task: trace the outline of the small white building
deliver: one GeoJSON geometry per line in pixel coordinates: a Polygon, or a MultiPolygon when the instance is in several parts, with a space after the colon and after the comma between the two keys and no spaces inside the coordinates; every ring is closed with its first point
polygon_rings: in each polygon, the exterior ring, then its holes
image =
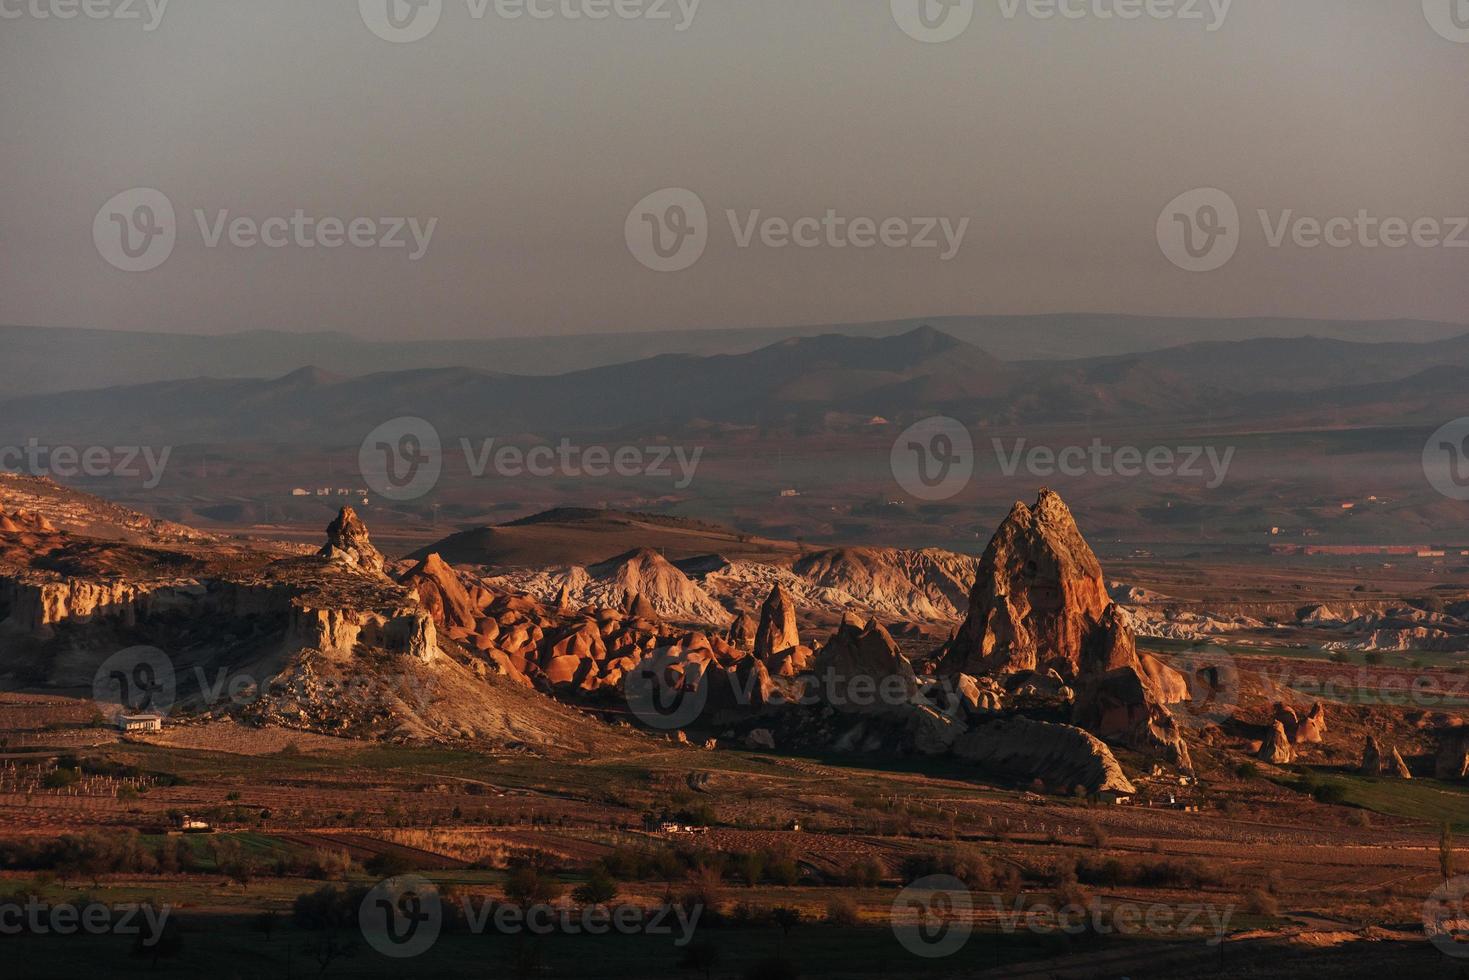
{"type": "Polygon", "coordinates": [[[127,732],[157,732],[163,730],[163,720],[160,715],[150,714],[128,715],[118,715],[117,724],[120,731],[127,732]]]}

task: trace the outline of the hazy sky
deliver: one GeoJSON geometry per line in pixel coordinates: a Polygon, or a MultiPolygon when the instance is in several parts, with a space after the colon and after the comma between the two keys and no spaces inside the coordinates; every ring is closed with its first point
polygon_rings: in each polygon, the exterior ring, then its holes
{"type": "MultiPolygon", "coordinates": [[[[670,18],[568,19],[562,9],[597,10],[599,0],[534,0],[550,18],[474,16],[480,0],[444,0],[433,32],[409,44],[380,39],[355,0],[173,0],[152,32],[147,0],[70,0],[135,7],[142,20],[38,18],[69,0],[0,0],[0,323],[218,332],[249,328],[342,329],[377,337],[476,336],[873,320],[922,315],[1077,311],[1366,318],[1417,317],[1469,322],[1469,247],[1365,247],[1356,229],[1335,228],[1346,247],[1271,246],[1257,211],[1318,217],[1448,219],[1469,213],[1469,42],[1469,2],[1427,0],[1233,0],[1221,25],[1208,0],[1196,2],[1203,20],[1101,17],[1145,0],[1068,0],[1079,19],[1034,17],[1013,0],[977,0],[969,27],[947,43],[923,43],[904,32],[888,0],[703,0],[681,31],[689,2],[666,0],[670,18]],[[438,219],[421,259],[409,248],[242,247],[225,237],[210,248],[197,219],[291,217],[299,208],[306,217],[438,219]],[[821,230],[812,248],[739,245],[726,211],[784,218],[948,218],[951,234],[968,218],[958,254],[912,247],[831,248],[821,230]],[[1159,216],[1177,194],[1208,187],[1224,190],[1240,212],[1238,253],[1215,272],[1184,272],[1159,248],[1159,216]],[[707,249],[693,267],[667,274],[645,268],[628,245],[629,212],[647,195],[668,187],[692,190],[707,208],[707,249]],[[123,272],[105,260],[94,236],[138,217],[136,197],[97,218],[109,198],[133,188],[156,188],[176,210],[174,250],[151,272],[123,272]]],[[[602,8],[650,6],[665,0],[600,0],[602,8]]],[[[1469,231],[1443,220],[1438,232],[1469,244],[1469,231]]]]}

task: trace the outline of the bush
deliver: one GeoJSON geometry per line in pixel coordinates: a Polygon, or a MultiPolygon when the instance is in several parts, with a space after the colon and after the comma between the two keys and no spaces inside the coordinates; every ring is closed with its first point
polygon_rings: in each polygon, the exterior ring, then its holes
{"type": "Polygon", "coordinates": [[[370,873],[381,878],[391,878],[407,874],[415,870],[411,861],[404,855],[394,852],[385,852],[373,855],[366,863],[364,867],[370,873]]]}
{"type": "Polygon", "coordinates": [[[608,904],[616,897],[618,890],[616,883],[603,871],[594,871],[588,881],[574,889],[572,895],[573,899],[583,905],[595,906],[608,904]]]}
{"type": "Polygon", "coordinates": [[[956,878],[971,888],[984,890],[994,887],[995,872],[988,858],[983,854],[966,849],[947,849],[910,856],[903,861],[900,874],[905,884],[911,884],[923,878],[938,875],[945,875],[956,878]]]}
{"type": "Polygon", "coordinates": [[[828,902],[826,910],[826,921],[830,924],[851,927],[857,926],[860,922],[860,916],[857,904],[848,897],[835,897],[828,902]]]}
{"type": "Polygon", "coordinates": [[[292,916],[294,924],[300,929],[315,930],[357,929],[360,906],[367,896],[368,889],[357,887],[339,889],[336,885],[327,885],[315,891],[298,896],[293,904],[292,916]]]}
{"type": "MultiPolygon", "coordinates": [[[[1219,876],[1211,871],[1200,859],[1166,860],[1150,862],[1125,860],[1116,858],[1101,859],[1088,857],[1076,862],[1074,869],[1077,880],[1088,885],[1111,887],[1173,888],[1196,889],[1209,885],[1221,883],[1219,876]]],[[[1060,874],[1064,875],[1066,869],[1062,868],[1060,874]]]]}
{"type": "Polygon", "coordinates": [[[767,868],[767,875],[774,883],[788,887],[792,887],[799,883],[800,877],[799,865],[791,856],[778,856],[771,859],[767,868]]]}
{"type": "Polygon", "coordinates": [[[323,849],[319,849],[311,852],[304,862],[296,862],[290,869],[303,871],[309,877],[321,880],[338,880],[347,877],[354,870],[354,863],[345,849],[335,851],[323,849]]]}
{"type": "Polygon", "coordinates": [[[871,858],[855,861],[845,869],[842,875],[843,882],[850,887],[874,888],[880,885],[884,875],[882,864],[871,858]]]}
{"type": "Polygon", "coordinates": [[[563,885],[544,875],[534,867],[527,866],[512,870],[504,886],[504,893],[509,901],[520,906],[543,905],[550,904],[560,897],[563,891],[563,885]]]}
{"type": "Polygon", "coordinates": [[[1273,917],[1279,914],[1279,904],[1276,898],[1267,891],[1258,888],[1250,891],[1245,897],[1245,908],[1249,913],[1273,917]]]}

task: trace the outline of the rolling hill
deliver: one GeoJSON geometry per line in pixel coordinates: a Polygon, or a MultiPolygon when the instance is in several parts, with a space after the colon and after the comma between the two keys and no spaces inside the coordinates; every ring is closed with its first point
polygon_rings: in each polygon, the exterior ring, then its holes
{"type": "Polygon", "coordinates": [[[1354,424],[1441,418],[1443,400],[1426,397],[1425,383],[1438,390],[1469,364],[1469,337],[1414,343],[1362,344],[1322,338],[1271,339],[1195,344],[1146,353],[1079,360],[1008,362],[929,326],[900,335],[876,338],[829,335],[785,340],[746,354],[670,355],[549,377],[493,373],[465,367],[411,369],[350,378],[309,367],[269,380],[203,378],[15,399],[0,403],[0,440],[124,444],[270,443],[348,446],[383,422],[402,415],[428,418],[447,441],[462,437],[625,433],[634,435],[732,427],[818,432],[880,416],[901,422],[943,412],[973,425],[1254,420],[1350,417],[1354,424]]]}

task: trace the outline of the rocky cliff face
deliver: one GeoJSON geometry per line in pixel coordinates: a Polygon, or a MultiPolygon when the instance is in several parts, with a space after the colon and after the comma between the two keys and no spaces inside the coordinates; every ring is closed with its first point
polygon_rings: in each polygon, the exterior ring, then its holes
{"type": "Polygon", "coordinates": [[[1442,737],[1435,758],[1435,778],[1441,780],[1457,780],[1469,778],[1469,731],[1452,731],[1442,737]]]}
{"type": "Polygon", "coordinates": [[[1366,738],[1360,771],[1365,775],[1380,777],[1398,778],[1407,780],[1412,778],[1411,772],[1397,748],[1384,748],[1373,735],[1369,734],[1366,738]]]}
{"type": "Polygon", "coordinates": [[[1017,503],[995,534],[981,560],[967,617],[955,637],[939,655],[938,672],[952,676],[1000,676],[1050,672],[1076,688],[1071,721],[1121,745],[1163,758],[1185,769],[1191,768],[1190,754],[1179,727],[1165,705],[1185,699],[1189,694],[1183,677],[1152,657],[1139,657],[1128,615],[1110,599],[1099,561],[1083,538],[1068,508],[1056,493],[1044,489],[1033,507],[1017,503]]]}
{"type": "Polygon", "coordinates": [[[1283,703],[1276,703],[1273,707],[1275,720],[1282,724],[1292,745],[1317,744],[1323,742],[1327,729],[1325,707],[1317,701],[1309,711],[1303,713],[1283,703]]]}
{"type": "Polygon", "coordinates": [[[448,629],[460,628],[472,631],[479,620],[468,592],[456,573],[436,554],[431,554],[402,578],[402,584],[416,592],[420,603],[429,613],[437,624],[448,629]]]}
{"type": "Polygon", "coordinates": [[[351,506],[340,509],[338,517],[327,528],[327,542],[318,554],[331,561],[340,562],[369,573],[383,574],[385,567],[385,559],[371,543],[368,529],[351,506]]]}
{"type": "Polygon", "coordinates": [[[987,770],[1019,780],[1039,779],[1053,792],[1069,795],[1078,785],[1088,793],[1113,792],[1130,794],[1136,791],[1107,745],[1094,736],[1078,728],[1020,718],[994,722],[961,736],[953,750],[957,757],[974,763],[987,770]]]}
{"type": "Polygon", "coordinates": [[[815,658],[811,665],[826,701],[839,710],[858,712],[889,712],[911,703],[918,691],[918,682],[911,663],[902,655],[890,634],[875,620],[863,627],[843,625],[815,658]]]}
{"type": "Polygon", "coordinates": [[[763,661],[800,645],[795,607],[790,594],[778,584],[771,591],[761,609],[754,645],[754,655],[763,661]]]}
{"type": "Polygon", "coordinates": [[[773,674],[784,677],[793,677],[805,671],[808,666],[811,653],[809,649],[801,645],[794,602],[786,590],[777,583],[762,606],[752,654],[762,660],[773,674]]]}
{"type": "Polygon", "coordinates": [[[1295,753],[1284,727],[1280,721],[1274,721],[1260,749],[1260,758],[1274,765],[1286,765],[1292,763],[1295,759],[1295,753]]]}
{"type": "Polygon", "coordinates": [[[110,620],[126,626],[134,626],[140,616],[145,616],[156,593],[168,586],[119,580],[92,579],[72,579],[39,575],[0,575],[0,610],[7,611],[0,618],[0,626],[40,637],[48,637],[56,625],[65,622],[87,623],[110,620]]]}
{"type": "Polygon", "coordinates": [[[1192,770],[1191,755],[1176,720],[1155,698],[1147,681],[1136,666],[1124,666],[1108,672],[1086,676],[1077,689],[1072,718],[1073,723],[1089,731],[1143,753],[1162,758],[1186,770],[1192,770]]]}
{"type": "Polygon", "coordinates": [[[1136,658],[1131,633],[1112,608],[1099,563],[1060,496],[1046,489],[1031,508],[1018,502],[994,535],[980,562],[967,616],[954,641],[944,653],[942,668],[947,673],[991,674],[1054,668],[1067,677],[1076,676],[1085,660],[1105,670],[1128,665],[1136,658]]]}

